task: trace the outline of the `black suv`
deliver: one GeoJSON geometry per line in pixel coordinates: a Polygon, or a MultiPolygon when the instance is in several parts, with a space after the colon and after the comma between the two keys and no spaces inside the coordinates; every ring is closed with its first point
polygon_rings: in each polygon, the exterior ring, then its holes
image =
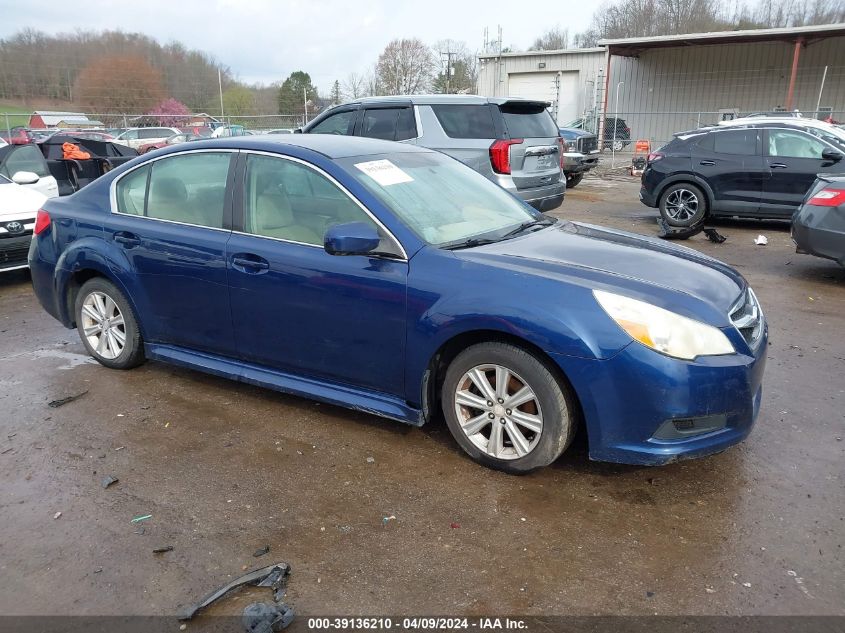
{"type": "MultiPolygon", "coordinates": [[[[609,149],[616,151],[621,151],[627,146],[631,144],[631,130],[624,119],[616,117],[606,117],[603,133],[603,141],[600,149],[604,150],[609,149]]],[[[583,130],[595,127],[595,121],[588,122],[585,118],[582,117],[568,123],[562,128],[583,130]]]]}
{"type": "Polygon", "coordinates": [[[709,127],[677,134],[671,142],[649,156],[642,178],[640,199],[646,206],[658,208],[666,223],[678,227],[693,226],[709,215],[788,219],[802,202],[819,172],[845,173],[845,138],[821,126],[760,121],[755,123],[709,127]]]}

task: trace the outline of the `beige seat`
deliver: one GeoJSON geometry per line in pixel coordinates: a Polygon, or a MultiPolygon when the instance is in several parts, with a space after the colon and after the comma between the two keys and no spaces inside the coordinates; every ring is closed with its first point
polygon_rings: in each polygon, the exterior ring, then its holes
{"type": "Polygon", "coordinates": [[[297,222],[288,196],[283,187],[277,183],[270,173],[256,179],[259,190],[248,226],[254,234],[317,245],[322,245],[324,238],[312,229],[297,222]]]}
{"type": "Polygon", "coordinates": [[[187,189],[181,180],[174,178],[152,178],[147,209],[147,213],[149,217],[186,223],[205,225],[203,220],[188,203],[187,189]]]}

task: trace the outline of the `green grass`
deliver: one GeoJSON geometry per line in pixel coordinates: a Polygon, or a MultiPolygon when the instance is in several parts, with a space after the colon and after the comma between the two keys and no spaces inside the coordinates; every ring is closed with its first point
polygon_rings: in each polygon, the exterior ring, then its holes
{"type": "Polygon", "coordinates": [[[28,125],[29,119],[33,110],[26,108],[0,101],[0,128],[5,130],[7,123],[5,114],[8,113],[8,126],[11,127],[28,125]]]}

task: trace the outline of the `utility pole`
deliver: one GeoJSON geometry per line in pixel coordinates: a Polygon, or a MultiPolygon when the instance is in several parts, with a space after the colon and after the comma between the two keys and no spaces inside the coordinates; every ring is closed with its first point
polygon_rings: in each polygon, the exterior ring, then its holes
{"type": "Polygon", "coordinates": [[[307,125],[308,121],[307,100],[307,90],[304,86],[303,88],[304,110],[304,125],[307,125]]]}
{"type": "Polygon", "coordinates": [[[218,66],[218,82],[219,94],[221,113],[221,119],[225,118],[224,117],[224,106],[222,86],[222,76],[220,68],[218,66]]]}
{"type": "Polygon", "coordinates": [[[447,49],[446,53],[441,53],[441,60],[443,55],[447,56],[446,57],[446,67],[445,71],[446,83],[444,94],[451,94],[451,85],[452,57],[457,55],[457,53],[447,49]]]}

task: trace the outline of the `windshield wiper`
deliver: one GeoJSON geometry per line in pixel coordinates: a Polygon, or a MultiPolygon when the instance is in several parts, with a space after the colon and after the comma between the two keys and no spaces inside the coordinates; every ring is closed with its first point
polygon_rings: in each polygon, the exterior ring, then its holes
{"type": "Polygon", "coordinates": [[[465,240],[441,246],[442,249],[447,250],[457,250],[466,248],[470,248],[483,245],[495,243],[499,241],[499,239],[485,238],[470,238],[465,240]]]}
{"type": "Polygon", "coordinates": [[[534,226],[548,226],[556,223],[556,220],[549,218],[541,218],[526,222],[521,224],[512,230],[502,235],[500,239],[507,239],[515,236],[534,226]]]}

